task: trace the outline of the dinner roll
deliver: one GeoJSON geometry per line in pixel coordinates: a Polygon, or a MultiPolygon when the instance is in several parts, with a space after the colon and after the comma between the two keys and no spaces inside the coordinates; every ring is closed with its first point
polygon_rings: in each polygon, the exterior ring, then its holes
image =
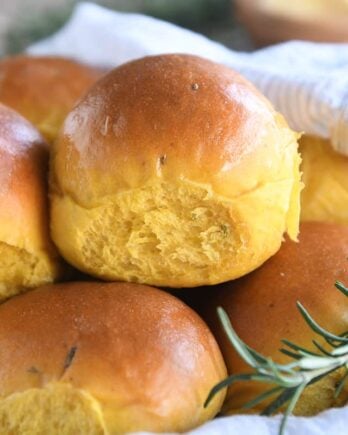
{"type": "Polygon", "coordinates": [[[57,57],[35,57],[24,55],[20,55],[5,58],[0,61],[0,101],[16,110],[35,125],[48,142],[53,142],[64,119],[77,101],[96,80],[101,76],[101,72],[71,60],[57,57]]]}
{"type": "Polygon", "coordinates": [[[60,269],[58,255],[50,240],[49,234],[47,192],[46,180],[48,155],[47,147],[39,133],[32,125],[18,114],[0,103],[0,252],[0,300],[4,299],[24,290],[43,284],[51,282],[60,275],[60,269]]]}
{"type": "MultiPolygon", "coordinates": [[[[308,223],[302,223],[300,234],[300,244],[288,240],[281,248],[279,252],[256,271],[234,282],[224,284],[211,295],[207,302],[208,319],[222,351],[229,373],[245,373],[251,370],[239,357],[228,340],[217,318],[216,309],[219,305],[225,309],[235,330],[241,339],[252,348],[280,363],[287,363],[292,360],[278,350],[283,346],[281,340],[286,339],[313,351],[318,351],[312,342],[313,338],[327,348],[324,340],[307,325],[295,304],[299,300],[318,323],[327,330],[338,335],[348,330],[348,299],[333,286],[336,280],[348,283],[348,227],[327,223],[308,223]]],[[[338,398],[334,398],[335,388],[346,371],[336,371],[305,389],[295,409],[295,415],[313,415],[329,407],[342,405],[348,401],[348,385],[347,383],[338,398]]],[[[242,405],[272,387],[268,384],[253,382],[241,382],[230,386],[224,412],[245,413],[242,405]]],[[[261,412],[267,402],[263,402],[253,409],[261,412]]]]}
{"type": "Polygon", "coordinates": [[[303,179],[305,186],[301,199],[301,219],[304,221],[321,221],[334,222],[348,224],[348,157],[341,155],[334,150],[328,140],[307,136],[302,136],[300,143],[300,149],[303,159],[302,163],[303,179]]]}
{"type": "Polygon", "coordinates": [[[203,405],[211,387],[226,376],[226,369],[219,349],[209,329],[196,313],[176,298],[160,290],[136,284],[114,283],[76,282],[43,287],[5,302],[0,308],[0,433],[4,434],[97,435],[103,434],[114,435],[136,431],[167,432],[186,431],[215,416],[222,404],[225,393],[219,394],[207,409],[203,405]]]}
{"type": "Polygon", "coordinates": [[[298,231],[300,181],[296,134],[289,129],[282,116],[275,112],[268,101],[250,84],[232,70],[199,57],[183,55],[163,55],[140,59],[123,65],[109,73],[94,86],[68,116],[53,150],[51,179],[52,219],[51,227],[53,238],[65,258],[79,269],[106,280],[133,281],[171,287],[194,286],[217,283],[238,277],[256,268],[278,250],[285,230],[295,239],[298,231]]]}

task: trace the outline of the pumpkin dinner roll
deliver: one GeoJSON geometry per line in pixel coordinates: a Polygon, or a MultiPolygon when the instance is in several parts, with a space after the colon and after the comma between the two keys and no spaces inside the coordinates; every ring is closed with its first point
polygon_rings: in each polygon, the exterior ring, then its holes
{"type": "Polygon", "coordinates": [[[0,62],[0,101],[16,110],[35,125],[48,142],[53,142],[65,117],[77,101],[97,79],[101,76],[101,72],[93,68],[65,58],[44,56],[36,57],[24,55],[3,58],[0,62]]]}
{"type": "Polygon", "coordinates": [[[301,168],[303,173],[303,179],[305,186],[301,198],[301,220],[306,221],[324,221],[348,224],[348,157],[340,154],[334,150],[329,141],[324,139],[308,136],[303,136],[300,141],[300,150],[303,159],[301,168]]]}
{"type": "Polygon", "coordinates": [[[53,150],[51,170],[52,235],[64,258],[83,271],[106,280],[133,281],[170,287],[186,287],[217,283],[241,276],[256,268],[279,249],[285,231],[295,240],[298,232],[300,178],[296,134],[290,130],[282,116],[276,113],[270,104],[253,86],[232,70],[199,57],[184,55],[163,55],[140,59],[120,66],[102,78],[86,95],[68,116],[53,150]]]}
{"type": "Polygon", "coordinates": [[[219,349],[209,329],[196,313],[176,298],[162,291],[137,284],[115,283],[76,282],[46,286],[9,300],[0,306],[0,434],[99,435],[113,435],[139,431],[164,432],[186,431],[214,417],[221,407],[226,392],[218,395],[207,409],[203,405],[211,387],[226,376],[226,369],[219,349]]]}
{"type": "MultiPolygon", "coordinates": [[[[276,255],[266,262],[261,268],[238,280],[218,286],[215,292],[207,294],[205,309],[199,310],[210,325],[222,351],[229,373],[237,374],[249,373],[253,370],[240,358],[230,343],[217,317],[216,309],[219,305],[226,311],[237,334],[247,345],[276,362],[286,364],[294,360],[279,351],[284,345],[280,340],[285,339],[313,352],[319,352],[313,343],[314,339],[327,350],[332,350],[321,336],[316,334],[306,323],[295,304],[299,300],[316,322],[328,331],[336,335],[344,334],[348,329],[348,299],[334,285],[336,280],[348,284],[348,227],[336,224],[307,222],[301,225],[299,243],[287,240],[276,255]]],[[[341,369],[333,372],[304,390],[295,408],[295,415],[313,415],[330,407],[341,406],[348,402],[348,383],[345,384],[339,396],[335,399],[335,390],[346,371],[341,369]]],[[[235,383],[229,388],[224,409],[224,413],[246,413],[242,406],[267,390],[271,389],[272,385],[265,383],[248,381],[235,383]]],[[[276,396],[254,407],[255,412],[263,410],[276,396]]]]}
{"type": "Polygon", "coordinates": [[[30,288],[43,284],[51,282],[59,276],[60,270],[58,255],[50,240],[48,218],[47,185],[46,181],[48,156],[47,147],[39,133],[31,124],[11,109],[0,104],[0,258],[0,300],[30,288]]]}

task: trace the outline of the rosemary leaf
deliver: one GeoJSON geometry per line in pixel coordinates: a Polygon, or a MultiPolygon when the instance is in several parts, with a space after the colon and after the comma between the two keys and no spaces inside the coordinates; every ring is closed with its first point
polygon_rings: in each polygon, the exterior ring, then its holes
{"type": "Polygon", "coordinates": [[[211,390],[204,404],[204,407],[207,407],[213,398],[218,392],[227,387],[231,385],[236,381],[249,380],[251,379],[252,374],[239,374],[237,375],[233,375],[229,376],[219,383],[214,386],[211,390]]]}
{"type": "Polygon", "coordinates": [[[292,398],[296,391],[298,387],[291,387],[293,388],[286,389],[273,401],[261,412],[261,415],[265,416],[269,416],[273,414],[277,411],[286,403],[292,398]]]}
{"type": "Polygon", "coordinates": [[[310,370],[321,369],[325,368],[325,369],[335,362],[334,358],[330,357],[318,356],[320,357],[309,356],[311,357],[300,359],[298,363],[298,367],[304,370],[310,370]]]}
{"type": "Polygon", "coordinates": [[[281,342],[292,349],[297,351],[304,355],[319,356],[320,356],[319,354],[308,350],[288,340],[284,339],[280,341],[281,342]]]}
{"type": "Polygon", "coordinates": [[[244,409],[248,409],[252,408],[258,404],[265,400],[271,396],[281,391],[284,388],[283,387],[278,387],[280,386],[272,388],[261,394],[255,398],[244,404],[243,407],[244,409]]]}
{"type": "Polygon", "coordinates": [[[238,336],[232,326],[228,316],[226,312],[219,306],[217,310],[218,311],[218,315],[225,331],[229,340],[235,349],[244,360],[245,361],[254,368],[258,365],[257,361],[254,357],[249,351],[246,345],[238,336]]]}
{"type": "Polygon", "coordinates": [[[281,423],[279,431],[279,435],[283,435],[284,433],[286,423],[289,416],[293,411],[302,393],[306,386],[307,385],[303,384],[298,387],[297,388],[294,393],[290,400],[289,404],[285,412],[284,413],[281,423]]]}
{"type": "Polygon", "coordinates": [[[327,338],[325,338],[325,340],[331,347],[336,348],[341,346],[343,344],[341,343],[337,343],[331,339],[327,338]]]}
{"type": "Polygon", "coordinates": [[[245,345],[248,350],[257,361],[262,364],[266,364],[268,360],[267,358],[263,356],[258,352],[250,347],[246,344],[245,345]]]}
{"type": "Polygon", "coordinates": [[[343,345],[341,346],[336,348],[332,351],[331,355],[334,356],[343,356],[348,354],[348,345],[343,345]]]}
{"type": "Polygon", "coordinates": [[[334,397],[336,399],[337,399],[344,387],[348,379],[348,370],[346,366],[346,372],[345,374],[338,384],[335,390],[334,397]]]}
{"type": "Polygon", "coordinates": [[[293,352],[290,351],[285,348],[281,348],[280,351],[282,353],[296,360],[301,359],[303,356],[297,353],[293,352]]]}
{"type": "Polygon", "coordinates": [[[316,341],[317,340],[312,340],[313,343],[324,355],[329,356],[331,355],[330,352],[326,351],[323,347],[324,346],[319,345],[321,344],[316,341]]]}
{"type": "Polygon", "coordinates": [[[348,338],[340,336],[335,335],[327,331],[314,321],[314,320],[300,302],[297,302],[298,310],[299,308],[300,312],[307,323],[311,328],[312,330],[323,337],[333,341],[344,343],[348,343],[348,338]]]}
{"type": "Polygon", "coordinates": [[[343,285],[344,284],[339,281],[336,281],[335,286],[338,290],[342,292],[347,298],[348,296],[348,288],[343,285]]]}
{"type": "Polygon", "coordinates": [[[273,362],[271,358],[269,358],[268,361],[268,365],[271,371],[275,377],[276,378],[281,378],[281,376],[280,369],[279,371],[277,365],[273,362]]]}
{"type": "Polygon", "coordinates": [[[340,366],[336,366],[336,367],[329,369],[328,369],[319,375],[312,378],[307,384],[307,386],[311,385],[317,382],[326,377],[330,374],[340,369],[341,368],[340,366]]]}

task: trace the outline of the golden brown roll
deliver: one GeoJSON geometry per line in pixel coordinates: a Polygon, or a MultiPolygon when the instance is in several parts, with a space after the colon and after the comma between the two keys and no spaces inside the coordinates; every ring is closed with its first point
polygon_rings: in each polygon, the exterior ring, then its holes
{"type": "Polygon", "coordinates": [[[28,433],[78,435],[120,434],[142,430],[158,432],[186,431],[213,417],[220,409],[225,393],[221,393],[208,408],[202,407],[211,387],[226,375],[226,370],[220,351],[209,329],[196,313],[176,298],[160,290],[135,284],[117,283],[106,284],[89,282],[46,286],[10,300],[0,306],[0,433],[28,433]]]}
{"type": "Polygon", "coordinates": [[[106,280],[124,280],[171,287],[188,287],[221,282],[238,277],[256,268],[277,251],[286,230],[294,240],[298,231],[300,181],[296,134],[289,129],[282,116],[275,112],[268,101],[250,84],[232,70],[198,57],[183,55],[165,55],[145,58],[125,64],[109,73],[94,86],[68,116],[53,150],[51,181],[52,215],[51,227],[53,238],[65,258],[79,269],[106,280]]]}
{"type": "MultiPolygon", "coordinates": [[[[310,329],[297,309],[296,302],[300,301],[318,323],[333,334],[341,334],[348,330],[348,300],[334,286],[335,280],[348,283],[348,227],[327,223],[307,223],[301,224],[299,243],[286,241],[276,255],[269,260],[260,268],[247,276],[233,282],[224,284],[211,293],[206,303],[205,317],[212,328],[222,351],[229,373],[245,373],[251,370],[236,353],[227,339],[217,318],[216,309],[219,305],[225,309],[235,330],[242,340],[254,349],[280,363],[289,363],[290,358],[278,351],[282,346],[281,340],[286,339],[313,351],[317,350],[311,342],[315,339],[325,347],[324,340],[310,329]]],[[[308,387],[304,392],[295,409],[295,413],[301,415],[311,415],[333,406],[340,406],[348,401],[348,384],[337,399],[334,398],[335,387],[345,372],[334,372],[322,380],[308,387]]],[[[250,382],[240,382],[230,387],[225,407],[226,412],[245,412],[241,406],[262,392],[270,388],[269,384],[250,382]]],[[[255,408],[261,410],[265,407],[264,403],[255,408]]]]}
{"type": "Polygon", "coordinates": [[[306,221],[324,221],[348,224],[348,157],[342,155],[335,151],[328,140],[318,138],[309,136],[303,136],[300,141],[300,151],[303,159],[301,167],[303,174],[303,179],[305,186],[301,196],[301,220],[306,221]]]}
{"type": "Polygon", "coordinates": [[[27,121],[11,109],[0,103],[0,221],[0,300],[4,299],[24,290],[43,284],[51,282],[59,276],[60,270],[58,255],[51,242],[49,234],[47,188],[46,182],[48,154],[46,145],[38,131],[27,121]]]}
{"type": "Polygon", "coordinates": [[[35,125],[46,139],[50,142],[54,140],[66,116],[77,101],[103,73],[86,65],[83,65],[71,60],[57,57],[35,57],[23,55],[4,58],[0,62],[0,101],[16,110],[35,125]]]}

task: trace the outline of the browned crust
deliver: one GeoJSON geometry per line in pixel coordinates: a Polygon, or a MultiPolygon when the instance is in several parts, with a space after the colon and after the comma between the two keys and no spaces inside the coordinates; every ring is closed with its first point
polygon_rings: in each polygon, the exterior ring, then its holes
{"type": "Polygon", "coordinates": [[[0,61],[0,101],[17,111],[29,120],[45,135],[47,139],[52,140],[51,134],[56,134],[65,117],[77,101],[98,78],[102,75],[101,71],[66,58],[44,56],[38,57],[19,55],[5,58],[0,61]]]}
{"type": "MultiPolygon", "coordinates": [[[[249,372],[250,368],[238,356],[229,342],[217,318],[216,310],[219,305],[226,311],[234,328],[243,341],[256,350],[278,362],[289,362],[289,358],[278,351],[282,347],[281,340],[285,338],[301,346],[315,350],[312,340],[316,338],[321,341],[307,325],[297,309],[296,302],[300,301],[320,325],[335,334],[340,334],[348,330],[348,306],[347,299],[334,286],[336,279],[348,285],[348,227],[335,224],[310,222],[301,224],[299,244],[288,240],[282,246],[278,253],[257,270],[244,277],[212,289],[207,289],[203,310],[205,318],[211,326],[221,348],[229,373],[249,372]]],[[[268,385],[248,385],[240,384],[230,391],[231,399],[229,403],[232,408],[236,409],[268,385]]]]}
{"type": "MultiPolygon", "coordinates": [[[[68,116],[55,147],[53,166],[56,187],[84,202],[127,188],[132,188],[144,185],[151,177],[158,176],[168,179],[186,178],[199,182],[226,186],[230,184],[227,179],[233,168],[240,166],[241,160],[246,160],[256,152],[270,153],[269,147],[275,147],[274,142],[281,142],[281,127],[286,128],[286,124],[275,112],[267,100],[250,84],[238,74],[228,68],[199,57],[184,55],[164,55],[144,58],[122,65],[104,76],[88,93],[68,116]]],[[[262,163],[262,157],[258,157],[255,166],[262,163]]]]}
{"type": "MultiPolygon", "coordinates": [[[[203,403],[211,387],[225,376],[225,367],[218,347],[208,328],[195,312],[173,296],[157,289],[136,284],[116,283],[78,282],[46,286],[9,300],[0,306],[0,396],[6,396],[14,392],[36,387],[42,387],[51,382],[60,381],[69,383],[74,387],[86,390],[100,401],[103,407],[116,411],[129,407],[129,419],[146,410],[154,420],[168,419],[168,428],[181,427],[178,419],[183,418],[183,424],[201,418],[205,414],[203,403]]],[[[143,421],[145,429],[148,422],[143,421]]]]}

